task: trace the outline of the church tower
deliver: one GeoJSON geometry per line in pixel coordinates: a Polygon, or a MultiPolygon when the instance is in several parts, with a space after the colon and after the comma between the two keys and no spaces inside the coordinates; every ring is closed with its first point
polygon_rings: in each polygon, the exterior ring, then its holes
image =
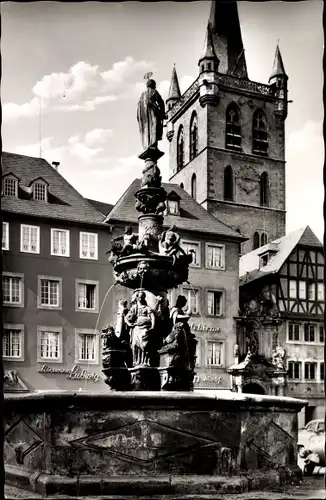
{"type": "Polygon", "coordinates": [[[284,126],[287,113],[287,79],[278,45],[268,85],[249,80],[236,2],[216,0],[212,2],[203,50],[198,62],[198,77],[181,96],[175,67],[173,71],[170,92],[167,102],[167,137],[170,142],[169,160],[170,164],[170,182],[179,184],[212,214],[248,238],[241,251],[245,253],[285,234],[285,175],[284,126]]]}

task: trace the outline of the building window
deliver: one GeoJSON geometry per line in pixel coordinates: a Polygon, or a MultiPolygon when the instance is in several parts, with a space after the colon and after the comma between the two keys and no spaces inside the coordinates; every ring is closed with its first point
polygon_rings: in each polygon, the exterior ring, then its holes
{"type": "Polygon", "coordinates": [[[47,186],[45,182],[41,181],[36,181],[38,182],[34,182],[33,187],[33,196],[34,200],[43,201],[47,201],[47,186]]]}
{"type": "Polygon", "coordinates": [[[255,232],[253,236],[253,250],[257,249],[258,247],[259,249],[260,243],[260,237],[258,232],[255,232]]]}
{"type": "Polygon", "coordinates": [[[263,232],[260,237],[260,246],[262,246],[266,245],[268,240],[267,235],[267,233],[263,232]]]}
{"type": "Polygon", "coordinates": [[[9,223],[7,222],[3,222],[2,225],[2,250],[9,250],[9,223]]]}
{"type": "Polygon", "coordinates": [[[187,298],[188,306],[193,314],[198,314],[199,312],[199,293],[198,289],[183,288],[183,293],[186,297],[187,298]]]}
{"type": "Polygon", "coordinates": [[[98,282],[96,282],[85,280],[78,280],[76,288],[76,310],[81,311],[98,312],[98,282]]]}
{"type": "Polygon", "coordinates": [[[306,299],[306,294],[307,290],[306,282],[304,281],[299,281],[299,299],[306,299]]]}
{"type": "Polygon", "coordinates": [[[23,275],[21,275],[10,273],[5,273],[2,278],[3,288],[3,304],[5,305],[23,307],[24,303],[23,296],[23,275]]]}
{"type": "Polygon", "coordinates": [[[235,104],[231,104],[227,109],[226,114],[226,148],[238,150],[241,150],[241,143],[242,139],[241,134],[240,118],[240,114],[238,109],[235,104]]]}
{"type": "Polygon", "coordinates": [[[324,363],[325,362],[321,362],[320,365],[320,381],[323,382],[325,378],[324,363]]]}
{"type": "Polygon", "coordinates": [[[269,178],[267,172],[263,172],[260,178],[260,206],[268,207],[269,205],[269,178]]]}
{"type": "Polygon", "coordinates": [[[20,361],[24,361],[24,346],[23,342],[24,336],[24,325],[17,325],[5,324],[4,327],[2,342],[3,352],[3,358],[6,360],[20,361]]]}
{"type": "Polygon", "coordinates": [[[314,283],[308,283],[308,299],[311,300],[315,300],[316,298],[316,284],[314,283]]]}
{"type": "Polygon", "coordinates": [[[96,233],[92,233],[80,232],[80,258],[84,258],[88,259],[97,260],[98,258],[98,236],[96,233]]]}
{"type": "Polygon", "coordinates": [[[296,323],[289,323],[288,328],[288,341],[300,341],[300,324],[296,323]]]}
{"type": "Polygon", "coordinates": [[[184,164],[184,141],[183,128],[184,127],[180,126],[177,139],[177,171],[178,171],[183,168],[184,164]]]}
{"type": "Polygon", "coordinates": [[[9,176],[4,178],[3,183],[3,192],[4,196],[17,197],[18,195],[18,182],[16,178],[9,176]]]}
{"type": "Polygon", "coordinates": [[[229,164],[224,170],[224,200],[231,201],[233,201],[234,197],[233,190],[233,172],[232,168],[229,164]]]}
{"type": "Polygon", "coordinates": [[[266,155],[268,150],[268,142],[267,125],[266,116],[262,110],[258,110],[254,113],[253,120],[253,153],[261,154],[266,155]]]}
{"type": "Polygon", "coordinates": [[[294,280],[290,280],[289,283],[289,297],[292,298],[297,298],[297,281],[294,280]]]}
{"type": "Polygon", "coordinates": [[[206,267],[208,268],[219,269],[224,269],[224,257],[225,249],[223,245],[219,245],[207,244],[206,242],[206,267]]]}
{"type": "Polygon", "coordinates": [[[167,200],[167,214],[174,215],[179,215],[179,201],[175,200],[167,200]]]}
{"type": "Polygon", "coordinates": [[[37,327],[38,335],[38,362],[62,362],[62,327],[37,327]]]}
{"type": "Polygon", "coordinates": [[[51,255],[69,257],[70,253],[70,235],[69,230],[55,229],[51,228],[51,255]]]}
{"type": "Polygon", "coordinates": [[[222,310],[222,302],[223,292],[219,291],[208,291],[207,294],[207,309],[208,315],[219,316],[221,316],[223,311],[222,310]]]}
{"type": "Polygon", "coordinates": [[[221,366],[223,363],[222,354],[223,356],[223,342],[213,341],[207,341],[207,365],[210,366],[221,366]]]}
{"type": "Polygon", "coordinates": [[[201,340],[199,339],[197,339],[196,352],[196,358],[195,365],[197,366],[201,366],[201,340]]]}
{"type": "Polygon", "coordinates": [[[317,363],[313,362],[305,362],[304,367],[304,376],[305,380],[316,380],[316,373],[317,363]]]}
{"type": "Polygon", "coordinates": [[[76,330],[76,362],[81,363],[85,362],[94,364],[98,363],[98,344],[99,338],[95,331],[91,330],[76,330]]]}
{"type": "Polygon", "coordinates": [[[199,243],[190,241],[182,240],[181,242],[181,246],[183,250],[187,253],[191,253],[192,255],[192,263],[189,265],[192,267],[201,267],[200,250],[200,245],[199,243]]]}
{"type": "Polygon", "coordinates": [[[184,189],[184,185],[181,181],[180,186],[180,188],[184,189]]]}
{"type": "Polygon", "coordinates": [[[21,240],[20,251],[22,252],[39,254],[40,250],[40,227],[36,226],[25,225],[21,224],[21,240]]]}
{"type": "Polygon", "coordinates": [[[197,155],[198,151],[198,127],[197,116],[195,112],[194,112],[192,116],[190,127],[190,160],[194,159],[197,155]]]}
{"type": "Polygon", "coordinates": [[[323,301],[324,303],[324,283],[317,283],[317,300],[319,301],[323,301]]]}
{"type": "Polygon", "coordinates": [[[191,197],[196,200],[196,175],[194,172],[191,178],[191,197]]]}
{"type": "Polygon", "coordinates": [[[316,329],[315,325],[310,325],[312,324],[305,323],[304,326],[304,341],[307,342],[315,342],[315,337],[316,329]]]}
{"type": "Polygon", "coordinates": [[[38,276],[38,308],[62,308],[62,278],[58,278],[45,276],[38,276]]]}
{"type": "Polygon", "coordinates": [[[293,361],[289,361],[288,364],[288,378],[291,380],[300,380],[301,378],[301,362],[293,361]]]}
{"type": "Polygon", "coordinates": [[[319,327],[319,341],[320,343],[324,343],[324,327],[325,326],[321,325],[319,327]]]}

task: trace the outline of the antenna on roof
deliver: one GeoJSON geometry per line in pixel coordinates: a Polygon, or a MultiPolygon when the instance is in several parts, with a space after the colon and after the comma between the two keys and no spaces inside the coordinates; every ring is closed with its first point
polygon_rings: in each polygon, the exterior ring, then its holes
{"type": "Polygon", "coordinates": [[[39,155],[41,159],[42,155],[42,99],[40,96],[40,105],[39,128],[39,143],[40,153],[39,155]]]}

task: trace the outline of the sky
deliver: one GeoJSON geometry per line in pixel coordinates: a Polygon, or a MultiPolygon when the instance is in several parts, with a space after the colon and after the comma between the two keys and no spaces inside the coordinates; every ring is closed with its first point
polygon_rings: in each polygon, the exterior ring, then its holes
{"type": "MultiPolygon", "coordinates": [[[[137,102],[144,87],[144,74],[151,71],[163,98],[167,97],[172,68],[175,62],[182,93],[198,75],[198,59],[201,54],[210,7],[209,1],[179,2],[128,2],[93,2],[73,3],[67,2],[1,3],[2,31],[2,76],[1,89],[3,150],[60,162],[59,171],[83,196],[114,204],[136,176],[141,177],[142,163],[138,158],[141,148],[136,115],[137,102]]],[[[324,190],[323,183],[324,145],[322,132],[323,110],[322,92],[323,84],[322,59],[323,55],[322,0],[295,1],[237,2],[249,76],[252,81],[268,83],[278,42],[289,81],[289,111],[286,123],[286,183],[287,233],[308,224],[321,240],[324,232],[323,207],[324,190]]],[[[159,147],[166,153],[159,163],[164,181],[168,181],[168,140],[164,137],[159,147]]]]}

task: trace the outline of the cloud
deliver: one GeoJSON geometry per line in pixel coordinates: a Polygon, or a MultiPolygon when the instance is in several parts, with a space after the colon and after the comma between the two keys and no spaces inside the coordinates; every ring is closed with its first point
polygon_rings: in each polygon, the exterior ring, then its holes
{"type": "Polygon", "coordinates": [[[51,163],[54,161],[64,161],[67,165],[72,159],[77,159],[85,164],[94,159],[100,158],[104,151],[104,147],[112,135],[112,130],[108,129],[95,129],[87,132],[83,137],[79,135],[71,136],[66,143],[59,146],[55,146],[53,137],[48,137],[44,138],[38,143],[16,146],[15,152],[29,156],[42,157],[51,163]]]}
{"type": "Polygon", "coordinates": [[[111,129],[95,129],[91,131],[90,131],[85,134],[85,142],[88,146],[101,145],[106,143],[109,137],[111,137],[113,133],[111,129]]]}
{"type": "Polygon", "coordinates": [[[324,159],[324,145],[322,132],[323,128],[322,122],[307,121],[301,129],[291,132],[287,139],[287,159],[286,176],[287,198],[287,231],[294,230],[305,225],[309,225],[319,238],[322,238],[324,227],[323,212],[324,187],[322,182],[324,159]]]}
{"type": "Polygon", "coordinates": [[[135,92],[143,85],[143,75],[154,67],[153,63],[144,60],[136,61],[129,55],[122,60],[114,63],[110,69],[101,72],[99,66],[90,64],[84,61],[79,61],[70,68],[68,72],[53,73],[43,76],[32,88],[33,97],[27,102],[22,104],[8,103],[3,104],[3,121],[8,122],[19,118],[37,116],[42,105],[42,112],[57,111],[92,111],[104,103],[135,96],[135,92]]]}

